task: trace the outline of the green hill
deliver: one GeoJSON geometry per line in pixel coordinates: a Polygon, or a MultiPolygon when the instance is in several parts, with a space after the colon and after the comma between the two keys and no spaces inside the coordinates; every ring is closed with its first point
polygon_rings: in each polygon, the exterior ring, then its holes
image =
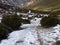
{"type": "Polygon", "coordinates": [[[37,4],[32,6],[28,6],[29,9],[38,10],[38,11],[43,10],[60,10],[60,0],[41,0],[41,2],[40,0],[38,4],[37,2],[37,4]]]}

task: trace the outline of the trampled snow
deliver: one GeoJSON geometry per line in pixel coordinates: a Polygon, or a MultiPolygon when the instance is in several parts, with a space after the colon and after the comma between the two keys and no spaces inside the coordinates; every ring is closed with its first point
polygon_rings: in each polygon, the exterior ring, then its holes
{"type": "Polygon", "coordinates": [[[46,45],[51,45],[60,39],[59,37],[60,35],[60,28],[59,30],[60,26],[60,25],[58,25],[52,28],[46,29],[41,29],[39,30],[41,39],[43,40],[43,44],[46,45]]]}
{"type": "Polygon", "coordinates": [[[38,30],[40,36],[41,42],[42,40],[43,45],[51,45],[57,41],[58,40],[60,40],[60,25],[58,25],[54,27],[47,29],[40,28],[39,26],[41,18],[36,18],[31,20],[31,24],[23,24],[21,27],[25,29],[19,31],[15,31],[9,34],[8,39],[2,40],[0,44],[1,45],[40,45],[40,42],[38,40],[39,36],[38,38],[37,34],[38,36],[37,31],[38,30]]]}

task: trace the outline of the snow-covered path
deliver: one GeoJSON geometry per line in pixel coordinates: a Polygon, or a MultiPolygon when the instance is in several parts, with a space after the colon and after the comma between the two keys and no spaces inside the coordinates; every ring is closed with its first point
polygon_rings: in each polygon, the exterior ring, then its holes
{"type": "Polygon", "coordinates": [[[10,34],[9,34],[8,39],[6,39],[1,41],[0,45],[40,45],[37,37],[37,34],[36,34],[36,26],[38,26],[39,23],[38,21],[40,21],[41,20],[36,18],[36,20],[35,19],[31,20],[31,24],[24,24],[21,27],[26,29],[20,30],[20,31],[15,31],[10,34]],[[37,22],[37,23],[36,22],[37,22]]]}
{"type": "Polygon", "coordinates": [[[58,25],[54,27],[48,29],[38,28],[37,29],[39,32],[41,40],[42,38],[43,44],[44,45],[51,45],[57,41],[60,40],[60,25],[58,25]]]}
{"type": "Polygon", "coordinates": [[[58,25],[54,27],[48,29],[44,29],[38,26],[40,23],[41,18],[36,18],[32,20],[31,19],[31,24],[23,24],[21,27],[25,29],[19,31],[15,31],[10,34],[9,33],[8,39],[2,40],[0,44],[1,45],[40,45],[40,43],[38,39],[39,38],[40,38],[43,44],[44,45],[51,45],[55,42],[57,41],[55,40],[60,40],[60,25],[58,25]],[[38,37],[39,34],[40,37],[38,37]],[[38,30],[38,34],[37,32],[38,30]]]}

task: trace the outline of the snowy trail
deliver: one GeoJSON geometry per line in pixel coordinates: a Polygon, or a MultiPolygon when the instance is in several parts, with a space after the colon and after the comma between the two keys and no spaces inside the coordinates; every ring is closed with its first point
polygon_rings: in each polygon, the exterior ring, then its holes
{"type": "Polygon", "coordinates": [[[38,39],[36,32],[36,25],[37,27],[40,21],[41,20],[36,18],[36,20],[32,19],[34,20],[31,20],[31,24],[24,24],[20,27],[26,28],[24,29],[19,31],[15,31],[10,34],[9,33],[8,39],[2,40],[0,44],[1,45],[40,45],[38,39]],[[38,23],[38,21],[39,21],[39,22],[38,23]],[[37,22],[37,23],[36,24],[36,22],[37,22]]]}
{"type": "Polygon", "coordinates": [[[8,39],[2,40],[0,44],[1,45],[51,45],[57,41],[55,40],[60,40],[60,25],[58,25],[54,27],[48,29],[44,29],[38,26],[40,23],[41,18],[36,18],[32,20],[31,19],[31,24],[24,24],[20,27],[25,28],[25,29],[19,31],[15,31],[10,34],[9,33],[8,39]],[[39,39],[39,40],[38,41],[38,39],[39,39]]]}
{"type": "Polygon", "coordinates": [[[46,29],[37,28],[37,30],[38,30],[40,34],[40,38],[42,39],[43,43],[43,45],[51,45],[57,41],[60,40],[60,25],[58,25],[52,28],[46,29]]]}

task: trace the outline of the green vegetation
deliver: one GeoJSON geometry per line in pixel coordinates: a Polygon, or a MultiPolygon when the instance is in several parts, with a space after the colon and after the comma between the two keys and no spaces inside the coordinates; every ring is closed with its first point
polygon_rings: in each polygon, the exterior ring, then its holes
{"type": "Polygon", "coordinates": [[[26,23],[30,23],[31,22],[27,19],[22,19],[21,16],[19,16],[15,14],[16,15],[4,15],[1,21],[0,26],[0,40],[5,39],[7,38],[8,34],[12,32],[13,31],[17,30],[21,28],[20,25],[21,27],[21,23],[28,24],[26,23]]]}
{"type": "Polygon", "coordinates": [[[58,24],[58,19],[54,17],[43,17],[41,21],[41,26],[47,28],[55,26],[58,24]]]}
{"type": "Polygon", "coordinates": [[[22,22],[24,24],[30,24],[30,20],[28,19],[23,19],[22,22]]]}
{"type": "MultiPolygon", "coordinates": [[[[31,9],[33,10],[37,10],[39,11],[43,10],[41,11],[48,10],[48,11],[55,10],[60,10],[60,0],[41,0],[43,1],[38,1],[40,2],[35,5],[27,7],[31,9]]],[[[36,0],[36,2],[37,2],[37,1],[36,0]]],[[[34,2],[34,4],[35,4],[35,3],[34,2]]]]}
{"type": "Polygon", "coordinates": [[[21,25],[21,20],[22,20],[20,16],[16,15],[4,15],[1,22],[9,27],[10,27],[14,30],[18,29],[21,25]]]}
{"type": "Polygon", "coordinates": [[[12,31],[13,31],[11,28],[2,23],[0,23],[0,40],[5,39],[7,38],[8,34],[12,31]]]}
{"type": "Polygon", "coordinates": [[[24,8],[16,8],[16,12],[26,13],[30,10],[24,8]]]}
{"type": "Polygon", "coordinates": [[[57,40],[56,45],[60,45],[60,41],[58,41],[57,40]]]}

